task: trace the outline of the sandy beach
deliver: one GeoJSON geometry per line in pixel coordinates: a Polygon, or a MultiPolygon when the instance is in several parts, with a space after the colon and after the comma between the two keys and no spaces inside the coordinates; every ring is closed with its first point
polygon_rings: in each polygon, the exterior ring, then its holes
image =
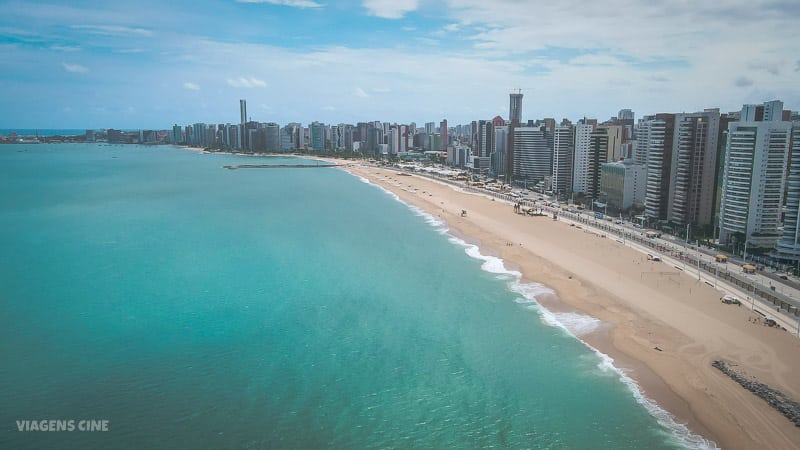
{"type": "Polygon", "coordinates": [[[665,263],[649,261],[645,255],[616,241],[544,216],[536,217],[515,214],[511,204],[480,195],[463,192],[451,186],[418,176],[398,176],[397,171],[353,164],[347,170],[395,193],[405,202],[414,205],[443,220],[452,231],[480,247],[482,253],[502,257],[508,267],[520,271],[524,280],[542,283],[556,292],[557,297],[540,299],[543,306],[554,311],[576,311],[602,320],[607,325],[579,338],[609,356],[638,383],[647,397],[654,400],[693,432],[714,441],[721,448],[800,448],[800,429],[762,400],[711,366],[713,360],[722,359],[738,371],[781,391],[796,400],[800,400],[800,340],[786,332],[749,322],[756,315],[745,306],[738,307],[721,303],[719,291],[665,263]],[[469,211],[466,217],[461,217],[461,210],[469,211]]]}

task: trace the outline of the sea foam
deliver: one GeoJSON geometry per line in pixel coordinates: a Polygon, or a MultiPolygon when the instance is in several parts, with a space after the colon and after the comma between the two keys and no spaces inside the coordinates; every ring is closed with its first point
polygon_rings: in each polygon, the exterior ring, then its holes
{"type": "Polygon", "coordinates": [[[409,208],[415,215],[420,216],[440,234],[447,234],[449,242],[464,247],[467,256],[483,261],[480,269],[496,275],[501,279],[509,280],[508,286],[511,291],[521,296],[513,300],[527,309],[537,311],[543,324],[561,329],[566,334],[578,340],[591,350],[600,359],[596,367],[603,372],[614,374],[629,389],[635,400],[645,408],[656,421],[670,433],[670,437],[679,445],[693,449],[720,449],[713,442],[691,432],[685,424],[678,423],[673,416],[644,394],[638,383],[634,380],[622,369],[615,366],[613,358],[584,341],[581,337],[597,329],[603,323],[598,319],[591,316],[573,312],[565,313],[555,313],[544,308],[537,300],[540,296],[556,294],[553,290],[540,283],[530,282],[525,283],[521,281],[522,276],[520,272],[506,268],[502,258],[481,254],[478,246],[469,243],[449,233],[446,224],[432,215],[415,206],[406,203],[394,193],[360,176],[361,181],[379,188],[396,200],[409,208]]]}

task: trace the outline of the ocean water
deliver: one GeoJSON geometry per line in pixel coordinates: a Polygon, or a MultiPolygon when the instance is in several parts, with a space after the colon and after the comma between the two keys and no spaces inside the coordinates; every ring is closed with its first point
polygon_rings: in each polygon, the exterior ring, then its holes
{"type": "Polygon", "coordinates": [[[0,145],[0,448],[542,448],[675,448],[709,445],[674,422],[604,357],[574,337],[596,326],[594,319],[578,315],[555,315],[539,309],[534,297],[549,293],[545,286],[519,283],[519,275],[447,233],[442,223],[354,176],[335,169],[221,169],[225,164],[298,162],[294,159],[202,154],[168,147],[61,145],[0,145]],[[108,420],[108,432],[19,432],[16,420],[108,420]]]}

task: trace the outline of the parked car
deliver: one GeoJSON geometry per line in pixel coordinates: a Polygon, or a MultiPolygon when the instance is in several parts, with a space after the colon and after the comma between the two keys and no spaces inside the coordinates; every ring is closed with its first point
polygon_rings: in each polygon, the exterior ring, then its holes
{"type": "Polygon", "coordinates": [[[725,294],[725,295],[721,297],[721,302],[727,304],[741,305],[741,301],[737,298],[729,294],[725,294]]]}

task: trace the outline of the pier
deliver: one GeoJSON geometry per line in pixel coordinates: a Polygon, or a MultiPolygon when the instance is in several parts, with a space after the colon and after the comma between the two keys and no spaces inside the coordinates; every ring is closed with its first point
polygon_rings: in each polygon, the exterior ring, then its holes
{"type": "Polygon", "coordinates": [[[263,169],[286,168],[319,168],[336,167],[341,166],[340,164],[330,163],[325,163],[321,164],[254,164],[232,165],[226,165],[222,167],[230,170],[243,169],[263,169]]]}

